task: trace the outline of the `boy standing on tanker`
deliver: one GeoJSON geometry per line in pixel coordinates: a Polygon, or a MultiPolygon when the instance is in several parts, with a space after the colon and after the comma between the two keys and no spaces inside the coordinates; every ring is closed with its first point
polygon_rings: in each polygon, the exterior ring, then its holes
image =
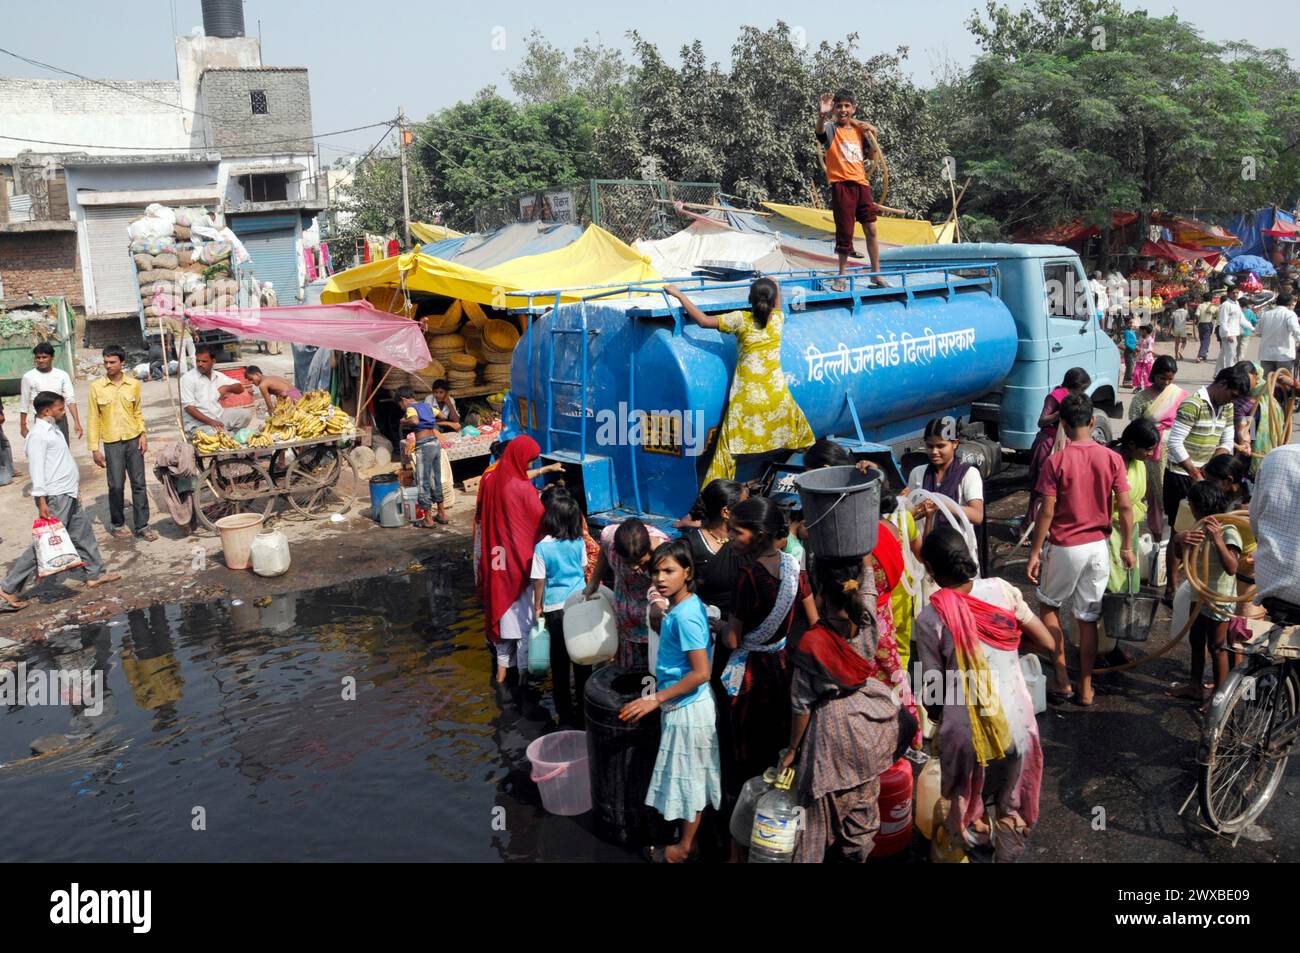
{"type": "MultiPolygon", "coordinates": [[[[877,216],[872,190],[867,178],[865,161],[872,151],[868,135],[876,135],[876,127],[855,118],[856,105],[852,95],[843,89],[832,95],[828,93],[821,96],[816,135],[825,151],[824,160],[831,191],[831,202],[836,229],[836,249],[840,274],[845,274],[848,258],[853,251],[854,223],[861,223],[866,241],[871,270],[876,272],[880,266],[879,251],[875,224],[877,216]],[[828,124],[827,119],[833,115],[834,121],[828,124]]],[[[875,279],[877,286],[884,283],[879,279],[875,279]]]]}

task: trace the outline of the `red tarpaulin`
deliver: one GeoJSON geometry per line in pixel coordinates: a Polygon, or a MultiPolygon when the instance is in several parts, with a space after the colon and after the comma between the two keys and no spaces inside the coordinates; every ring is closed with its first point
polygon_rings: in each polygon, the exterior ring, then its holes
{"type": "Polygon", "coordinates": [[[1143,244],[1139,253],[1139,257],[1160,258],[1175,262],[1184,262],[1205,259],[1212,264],[1216,263],[1220,253],[1190,245],[1181,245],[1163,239],[1155,243],[1148,241],[1143,244]]]}
{"type": "MultiPolygon", "coordinates": [[[[362,354],[412,373],[417,372],[431,364],[431,357],[419,322],[380,310],[365,301],[335,304],[228,310],[220,312],[185,309],[183,315],[195,328],[223,330],[241,338],[311,345],[362,354]]],[[[163,318],[181,318],[181,311],[162,307],[163,298],[156,298],[155,304],[163,318]]]]}
{"type": "MultiPolygon", "coordinates": [[[[1033,243],[1065,244],[1100,235],[1102,227],[1095,225],[1086,225],[1080,219],[1070,222],[1053,226],[1034,228],[1021,233],[1017,236],[1018,240],[1033,243]]],[[[1119,229],[1131,224],[1138,219],[1136,214],[1123,211],[1113,211],[1112,216],[1112,228],[1119,229]]]]}

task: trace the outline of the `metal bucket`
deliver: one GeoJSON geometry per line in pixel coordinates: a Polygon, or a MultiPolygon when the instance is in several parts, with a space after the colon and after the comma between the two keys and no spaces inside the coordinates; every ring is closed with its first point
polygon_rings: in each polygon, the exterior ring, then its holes
{"type": "Polygon", "coordinates": [[[1158,597],[1142,594],[1137,581],[1137,570],[1131,570],[1128,577],[1129,591],[1104,594],[1102,604],[1102,621],[1105,634],[1114,639],[1132,642],[1144,642],[1148,640],[1160,602],[1158,597]]]}
{"type": "Polygon", "coordinates": [[[879,470],[860,471],[854,466],[836,466],[805,472],[795,477],[808,533],[808,546],[815,556],[836,558],[843,557],[859,557],[871,552],[877,542],[882,476],[879,470]]]}

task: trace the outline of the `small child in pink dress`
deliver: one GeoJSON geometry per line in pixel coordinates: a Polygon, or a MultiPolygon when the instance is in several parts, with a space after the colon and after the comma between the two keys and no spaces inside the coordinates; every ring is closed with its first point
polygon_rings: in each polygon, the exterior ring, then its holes
{"type": "Polygon", "coordinates": [[[1153,329],[1151,325],[1143,325],[1138,332],[1138,342],[1132,380],[1132,385],[1135,392],[1143,391],[1151,385],[1151,373],[1155,358],[1153,329]]]}

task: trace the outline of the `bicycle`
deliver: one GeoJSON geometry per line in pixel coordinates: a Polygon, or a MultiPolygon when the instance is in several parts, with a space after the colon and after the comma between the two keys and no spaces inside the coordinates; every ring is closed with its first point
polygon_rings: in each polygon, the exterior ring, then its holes
{"type": "Polygon", "coordinates": [[[1267,632],[1237,647],[1246,656],[1214,695],[1204,721],[1198,753],[1199,774],[1196,792],[1201,813],[1215,833],[1238,835],[1264,812],[1279,788],[1291,754],[1300,736],[1300,606],[1267,597],[1262,603],[1274,624],[1267,632]]]}

